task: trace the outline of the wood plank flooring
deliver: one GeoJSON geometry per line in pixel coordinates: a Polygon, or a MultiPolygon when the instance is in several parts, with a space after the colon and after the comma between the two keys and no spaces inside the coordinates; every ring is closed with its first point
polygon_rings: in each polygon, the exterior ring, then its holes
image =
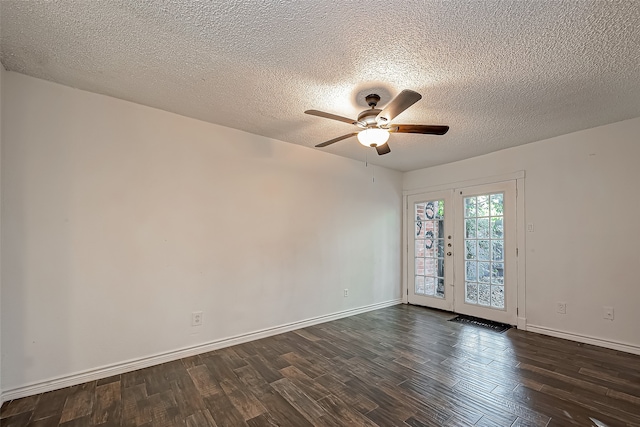
{"type": "Polygon", "coordinates": [[[399,305],[128,373],[5,403],[0,413],[1,426],[146,426],[406,426],[418,427],[427,426],[640,426],[640,356],[511,329],[502,334],[472,326],[447,321],[453,314],[411,306],[399,305]]]}

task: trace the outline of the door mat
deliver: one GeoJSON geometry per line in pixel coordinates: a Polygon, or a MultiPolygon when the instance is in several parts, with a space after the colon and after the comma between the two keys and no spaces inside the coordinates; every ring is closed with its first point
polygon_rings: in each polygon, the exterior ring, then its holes
{"type": "Polygon", "coordinates": [[[511,328],[511,325],[506,324],[483,319],[471,316],[463,315],[459,315],[449,320],[450,321],[476,326],[491,330],[497,332],[502,333],[511,328]]]}

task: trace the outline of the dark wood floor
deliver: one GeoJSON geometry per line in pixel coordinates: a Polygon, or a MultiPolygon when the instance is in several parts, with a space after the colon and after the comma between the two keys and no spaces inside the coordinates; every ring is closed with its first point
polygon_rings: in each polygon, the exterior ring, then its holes
{"type": "Polygon", "coordinates": [[[5,403],[2,407],[0,424],[4,426],[296,426],[565,426],[640,426],[640,357],[628,354],[511,329],[503,334],[449,321],[451,314],[405,305],[371,312],[121,375],[5,403]]]}

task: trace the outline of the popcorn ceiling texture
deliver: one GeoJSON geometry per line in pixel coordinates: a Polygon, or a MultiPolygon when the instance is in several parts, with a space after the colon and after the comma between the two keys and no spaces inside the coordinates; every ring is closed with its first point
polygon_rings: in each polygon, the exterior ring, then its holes
{"type": "Polygon", "coordinates": [[[309,147],[354,130],[350,125],[303,114],[304,109],[317,109],[354,118],[365,106],[363,96],[373,91],[382,95],[381,106],[405,87],[420,92],[424,98],[394,121],[398,123],[447,124],[452,128],[446,136],[391,135],[391,154],[380,157],[351,138],[319,150],[356,159],[404,171],[450,162],[575,131],[640,116],[640,1],[392,1],[248,1],[188,2],[150,1],[0,1],[1,61],[8,70],[131,101],[226,126],[309,147]]]}

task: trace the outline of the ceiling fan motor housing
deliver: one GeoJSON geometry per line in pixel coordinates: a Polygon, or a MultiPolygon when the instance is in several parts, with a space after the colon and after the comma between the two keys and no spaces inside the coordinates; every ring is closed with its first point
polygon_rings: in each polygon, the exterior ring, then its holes
{"type": "Polygon", "coordinates": [[[377,115],[383,110],[379,109],[372,108],[372,109],[365,110],[358,115],[357,124],[360,128],[378,127],[376,119],[377,115]]]}

